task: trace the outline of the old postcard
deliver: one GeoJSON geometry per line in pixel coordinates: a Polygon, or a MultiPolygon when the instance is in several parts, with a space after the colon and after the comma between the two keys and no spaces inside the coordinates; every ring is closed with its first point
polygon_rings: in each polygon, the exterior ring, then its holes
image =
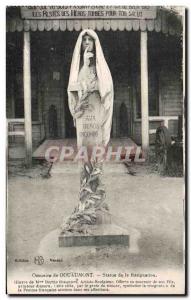
{"type": "Polygon", "coordinates": [[[178,6],[7,6],[6,11],[6,63],[7,163],[7,293],[19,295],[77,294],[82,295],[132,294],[143,295],[182,295],[186,293],[185,280],[185,141],[185,8],[178,6]]]}

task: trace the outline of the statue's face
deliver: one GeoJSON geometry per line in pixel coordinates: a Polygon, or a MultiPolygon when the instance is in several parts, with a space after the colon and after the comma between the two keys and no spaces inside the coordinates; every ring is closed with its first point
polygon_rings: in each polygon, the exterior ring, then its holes
{"type": "Polygon", "coordinates": [[[83,52],[88,46],[88,51],[92,52],[94,48],[94,41],[92,37],[87,34],[85,34],[82,39],[82,48],[83,52]]]}

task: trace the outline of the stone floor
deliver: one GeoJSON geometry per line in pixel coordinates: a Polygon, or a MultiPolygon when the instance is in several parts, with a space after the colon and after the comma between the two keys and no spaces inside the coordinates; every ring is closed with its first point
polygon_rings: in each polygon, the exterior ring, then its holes
{"type": "MultiPolygon", "coordinates": [[[[130,176],[124,164],[108,163],[104,169],[104,178],[107,194],[107,202],[110,208],[110,213],[115,217],[115,222],[138,233],[138,238],[137,242],[138,248],[136,252],[129,252],[127,247],[99,247],[67,250],[63,250],[66,259],[56,268],[87,270],[129,270],[164,269],[168,268],[181,269],[183,262],[183,242],[184,220],[183,202],[184,194],[184,178],[161,177],[147,166],[141,165],[132,166],[136,171],[135,176],[130,176]]],[[[56,255],[54,250],[59,246],[55,245],[51,251],[49,236],[56,242],[56,236],[62,223],[71,213],[78,201],[79,183],[79,166],[70,162],[63,164],[54,164],[52,170],[50,179],[39,176],[27,176],[27,171],[24,176],[11,173],[8,180],[8,199],[7,236],[8,266],[13,266],[15,258],[25,258],[29,259],[29,264],[16,264],[17,268],[34,268],[34,257],[44,245],[49,245],[48,255],[56,255]]],[[[50,268],[55,267],[47,261],[44,267],[50,268]]],[[[59,249],[58,257],[62,253],[59,249]]],[[[35,170],[40,170],[37,165],[35,170]]]]}

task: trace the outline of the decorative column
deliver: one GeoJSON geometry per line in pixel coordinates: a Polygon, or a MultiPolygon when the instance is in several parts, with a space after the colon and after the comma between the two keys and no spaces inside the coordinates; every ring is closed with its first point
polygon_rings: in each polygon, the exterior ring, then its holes
{"type": "Polygon", "coordinates": [[[143,32],[141,31],[140,52],[141,72],[141,124],[142,144],[142,149],[144,153],[145,158],[146,157],[149,147],[149,114],[148,93],[148,60],[147,39],[147,31],[143,32]]]}
{"type": "Polygon", "coordinates": [[[24,91],[24,110],[25,130],[25,139],[26,159],[26,164],[29,168],[30,167],[32,163],[32,130],[31,109],[31,76],[30,55],[30,32],[24,32],[24,39],[23,60],[23,77],[24,83],[23,81],[24,91]]]}

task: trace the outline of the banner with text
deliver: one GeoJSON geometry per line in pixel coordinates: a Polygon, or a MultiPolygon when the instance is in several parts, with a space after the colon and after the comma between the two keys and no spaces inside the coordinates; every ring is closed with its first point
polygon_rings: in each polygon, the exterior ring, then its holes
{"type": "Polygon", "coordinates": [[[85,18],[92,19],[151,19],[156,19],[156,7],[146,6],[22,6],[21,9],[21,17],[24,19],[81,19],[85,18]]]}

